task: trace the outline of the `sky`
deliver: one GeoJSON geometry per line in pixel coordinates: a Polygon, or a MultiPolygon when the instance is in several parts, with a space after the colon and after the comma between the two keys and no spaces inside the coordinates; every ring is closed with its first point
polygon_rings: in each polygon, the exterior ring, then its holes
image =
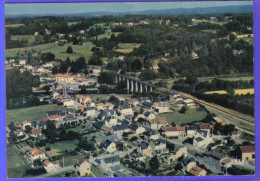
{"type": "Polygon", "coordinates": [[[252,5],[254,1],[213,1],[207,2],[203,1],[203,2],[196,1],[194,2],[121,2],[89,3],[27,3],[19,4],[15,3],[5,4],[5,15],[11,15],[32,14],[36,15],[47,14],[55,14],[59,15],[66,14],[79,13],[100,11],[113,12],[141,11],[148,10],[158,10],[180,8],[198,8],[219,6],[240,5],[252,5]]]}

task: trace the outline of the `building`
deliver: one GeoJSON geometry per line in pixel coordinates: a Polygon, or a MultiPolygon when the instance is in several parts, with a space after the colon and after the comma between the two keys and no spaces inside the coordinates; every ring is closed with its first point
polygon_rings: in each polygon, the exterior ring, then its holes
{"type": "Polygon", "coordinates": [[[198,166],[196,166],[194,167],[189,170],[188,169],[188,173],[189,173],[194,176],[206,176],[207,173],[206,170],[203,169],[198,166]]]}
{"type": "Polygon", "coordinates": [[[132,108],[127,105],[120,105],[118,111],[123,115],[127,115],[131,114],[132,116],[133,112],[132,108]]]}
{"type": "Polygon", "coordinates": [[[89,107],[85,108],[85,109],[87,116],[95,116],[96,114],[96,108],[94,107],[89,107]]]}
{"type": "Polygon", "coordinates": [[[31,127],[32,125],[30,121],[25,120],[25,121],[22,122],[22,129],[25,130],[26,130],[26,126],[31,127]]]}
{"type": "Polygon", "coordinates": [[[146,142],[142,141],[140,144],[140,145],[137,149],[137,151],[143,155],[143,156],[147,157],[151,157],[152,155],[152,149],[151,145],[150,145],[146,142]]]}
{"type": "Polygon", "coordinates": [[[156,118],[154,114],[150,112],[148,112],[148,111],[144,113],[145,119],[147,120],[151,120],[156,118]]]}
{"type": "Polygon", "coordinates": [[[249,145],[247,146],[241,146],[239,147],[241,152],[241,159],[244,161],[248,161],[255,160],[255,145],[249,145]]]}
{"type": "Polygon", "coordinates": [[[209,129],[208,131],[202,130],[197,130],[197,131],[193,139],[193,146],[198,147],[205,148],[213,141],[212,137],[209,132],[209,129]]]}
{"type": "Polygon", "coordinates": [[[112,153],[113,153],[117,151],[116,147],[116,143],[112,141],[108,140],[107,140],[103,143],[103,147],[107,152],[112,153]]]}
{"type": "Polygon", "coordinates": [[[61,83],[68,83],[73,81],[73,76],[66,74],[56,74],[55,76],[56,82],[61,83]]]}
{"type": "Polygon", "coordinates": [[[77,101],[81,103],[84,103],[85,104],[91,101],[92,100],[90,96],[82,95],[83,94],[78,94],[75,96],[77,101]]]}
{"type": "Polygon", "coordinates": [[[195,126],[187,126],[186,130],[187,128],[187,137],[192,137],[196,134],[197,130],[197,127],[195,126]]]}
{"type": "Polygon", "coordinates": [[[66,107],[73,107],[75,105],[75,101],[71,99],[64,99],[63,102],[63,106],[66,107]]]}
{"type": "Polygon", "coordinates": [[[31,160],[34,160],[39,159],[44,160],[46,157],[45,153],[41,150],[36,147],[35,147],[29,151],[29,156],[31,160]]]}
{"type": "Polygon", "coordinates": [[[43,162],[44,168],[48,173],[50,172],[54,172],[60,169],[59,162],[58,161],[54,161],[52,162],[48,160],[46,160],[43,162]]]}
{"type": "Polygon", "coordinates": [[[43,134],[42,133],[41,129],[32,129],[31,131],[31,135],[29,136],[35,137],[39,137],[43,134]]]}
{"type": "Polygon", "coordinates": [[[121,125],[115,126],[112,127],[112,133],[118,136],[118,138],[121,138],[123,134],[123,133],[131,131],[130,130],[128,126],[129,125],[123,124],[121,125]]]}
{"type": "Polygon", "coordinates": [[[173,160],[176,160],[182,156],[185,158],[186,158],[188,154],[187,149],[186,147],[181,147],[175,146],[173,152],[172,151],[172,156],[170,157],[169,158],[173,160]]]}
{"type": "Polygon", "coordinates": [[[166,153],[164,152],[168,152],[168,149],[166,147],[166,143],[165,141],[161,139],[156,139],[158,140],[154,140],[150,141],[150,144],[152,148],[152,152],[160,151],[166,153]]]}
{"type": "Polygon", "coordinates": [[[146,130],[148,131],[144,132],[144,138],[146,141],[151,140],[155,140],[159,139],[160,135],[158,131],[159,130],[150,129],[152,130],[146,130]]]}
{"type": "Polygon", "coordinates": [[[75,168],[78,172],[79,171],[81,177],[91,174],[91,164],[82,158],[80,158],[76,161],[75,168]]]}
{"type": "Polygon", "coordinates": [[[161,113],[169,112],[169,104],[166,102],[159,102],[158,105],[158,112],[161,113]]]}
{"type": "Polygon", "coordinates": [[[162,127],[164,127],[168,125],[168,122],[165,117],[162,117],[154,119],[148,121],[147,123],[146,121],[146,127],[152,129],[156,129],[158,130],[162,127]]]}
{"type": "Polygon", "coordinates": [[[110,117],[106,117],[105,120],[105,125],[108,127],[112,127],[117,125],[117,118],[114,116],[108,116],[110,117]]]}
{"type": "Polygon", "coordinates": [[[107,140],[114,141],[112,142],[117,142],[119,140],[117,135],[107,135],[109,136],[105,136],[97,137],[94,139],[96,144],[99,145],[103,143],[107,140]]]}
{"type": "Polygon", "coordinates": [[[213,118],[215,121],[223,126],[225,126],[227,123],[222,119],[218,117],[213,117],[213,118]]]}
{"type": "Polygon", "coordinates": [[[100,160],[100,165],[102,169],[106,172],[108,172],[111,167],[113,166],[120,165],[120,160],[118,156],[113,156],[105,158],[104,158],[100,160]]]}
{"type": "Polygon", "coordinates": [[[16,136],[21,137],[19,136],[24,136],[24,133],[22,129],[16,129],[15,132],[16,136]]]}
{"type": "Polygon", "coordinates": [[[183,170],[188,171],[194,167],[196,166],[196,162],[194,158],[192,157],[187,157],[183,159],[182,159],[181,163],[183,167],[183,170]]]}
{"type": "Polygon", "coordinates": [[[183,101],[185,106],[190,107],[188,108],[196,107],[196,105],[194,101],[195,100],[189,99],[187,99],[183,101]]]}

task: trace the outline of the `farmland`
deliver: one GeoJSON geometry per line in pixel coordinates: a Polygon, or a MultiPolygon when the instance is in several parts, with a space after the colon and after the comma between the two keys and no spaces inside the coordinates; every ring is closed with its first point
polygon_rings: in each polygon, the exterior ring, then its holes
{"type": "MultiPolygon", "coordinates": [[[[254,77],[253,75],[238,75],[236,76],[221,76],[216,78],[223,80],[232,81],[236,81],[240,80],[249,81],[255,78],[254,77]]],[[[202,78],[198,78],[199,82],[210,81],[211,81],[215,78],[217,77],[201,77],[202,78]]]]}
{"type": "MultiPolygon", "coordinates": [[[[241,95],[250,94],[254,94],[254,89],[252,88],[250,89],[236,89],[235,91],[235,95],[241,95]]],[[[204,93],[207,94],[215,94],[213,93],[220,94],[227,94],[227,91],[223,90],[218,90],[220,91],[209,91],[204,93]]]]}
{"type": "Polygon", "coordinates": [[[6,111],[6,123],[7,125],[11,123],[12,122],[18,122],[20,123],[24,121],[25,120],[31,121],[35,121],[42,117],[46,117],[46,113],[47,111],[59,109],[59,107],[58,106],[54,104],[49,104],[51,105],[45,105],[32,107],[26,108],[17,109],[9,110],[6,111]]]}

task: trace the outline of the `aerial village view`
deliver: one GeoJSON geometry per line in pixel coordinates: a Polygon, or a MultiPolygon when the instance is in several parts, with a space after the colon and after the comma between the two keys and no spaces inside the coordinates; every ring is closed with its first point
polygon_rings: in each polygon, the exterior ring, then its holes
{"type": "Polygon", "coordinates": [[[154,2],[132,3],[128,2],[95,3],[9,4],[5,5],[5,32],[6,46],[5,57],[6,91],[6,127],[7,173],[9,178],[101,177],[138,177],[161,176],[208,176],[255,175],[255,131],[254,118],[253,5],[253,1],[236,1],[216,3],[212,2],[193,2],[154,2]]]}

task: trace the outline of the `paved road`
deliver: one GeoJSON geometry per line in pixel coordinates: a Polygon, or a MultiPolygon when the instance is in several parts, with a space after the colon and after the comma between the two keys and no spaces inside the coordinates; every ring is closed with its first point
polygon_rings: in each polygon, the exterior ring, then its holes
{"type": "Polygon", "coordinates": [[[57,174],[71,170],[72,170],[76,169],[74,167],[74,165],[70,165],[72,166],[66,166],[68,167],[61,168],[58,170],[57,171],[48,173],[35,177],[33,178],[43,178],[51,176],[57,174]]]}

